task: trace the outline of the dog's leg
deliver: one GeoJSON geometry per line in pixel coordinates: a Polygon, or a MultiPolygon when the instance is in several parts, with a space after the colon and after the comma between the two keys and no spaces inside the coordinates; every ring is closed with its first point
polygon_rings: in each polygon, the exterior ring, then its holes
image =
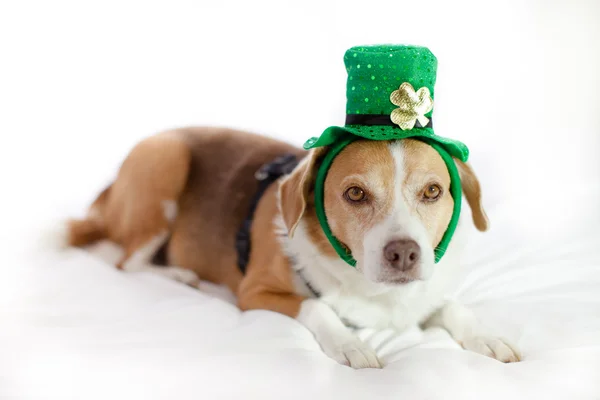
{"type": "Polygon", "coordinates": [[[515,346],[508,343],[505,339],[497,337],[488,333],[478,320],[471,310],[460,304],[455,302],[449,302],[438,310],[424,323],[424,328],[436,326],[446,329],[454,339],[465,349],[487,356],[491,357],[503,362],[516,362],[520,360],[520,356],[515,346]]]}
{"type": "Polygon", "coordinates": [[[135,246],[135,250],[127,251],[123,261],[119,265],[120,269],[129,272],[142,272],[147,271],[155,273],[186,284],[195,286],[199,283],[199,279],[193,271],[173,266],[168,266],[164,267],[153,265],[151,261],[155,254],[166,241],[168,237],[168,232],[164,231],[151,238],[139,247],[135,246]]]}
{"type": "Polygon", "coordinates": [[[305,298],[291,293],[276,293],[265,290],[249,292],[241,291],[239,299],[239,305],[242,310],[259,309],[266,309],[284,314],[296,319],[312,332],[325,354],[340,363],[357,369],[362,368],[381,368],[381,364],[374,351],[351,332],[328,305],[318,300],[305,298]]]}
{"type": "Polygon", "coordinates": [[[347,327],[346,327],[338,316],[328,305],[321,301],[314,299],[306,299],[302,303],[296,319],[304,325],[314,334],[317,341],[325,353],[332,358],[342,364],[348,365],[355,369],[364,368],[381,368],[382,364],[377,357],[375,351],[362,341],[347,327]]]}

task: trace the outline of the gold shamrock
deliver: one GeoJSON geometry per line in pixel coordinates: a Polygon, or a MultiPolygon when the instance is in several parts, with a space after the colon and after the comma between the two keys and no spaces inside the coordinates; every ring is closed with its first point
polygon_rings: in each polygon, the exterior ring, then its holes
{"type": "Polygon", "coordinates": [[[405,82],[400,85],[399,89],[392,92],[390,96],[390,101],[399,108],[393,110],[391,114],[391,120],[403,130],[409,130],[413,128],[418,119],[421,126],[425,127],[430,120],[424,115],[432,110],[433,106],[433,100],[430,95],[430,90],[426,87],[421,87],[416,93],[411,83],[405,82]]]}

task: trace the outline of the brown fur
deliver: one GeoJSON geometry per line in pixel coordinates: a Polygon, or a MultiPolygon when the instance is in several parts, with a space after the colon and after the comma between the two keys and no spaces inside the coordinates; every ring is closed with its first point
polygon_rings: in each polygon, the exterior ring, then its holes
{"type": "Polygon", "coordinates": [[[70,233],[69,241],[69,245],[80,247],[106,238],[106,232],[101,221],[93,219],[85,219],[81,220],[70,220],[68,223],[68,229],[70,233]]]}
{"type": "Polygon", "coordinates": [[[87,217],[84,219],[72,219],[68,221],[69,241],[69,245],[80,247],[107,238],[108,234],[104,223],[104,219],[102,215],[110,192],[110,186],[100,193],[90,207],[87,217]]]}
{"type": "Polygon", "coordinates": [[[430,234],[432,246],[437,246],[446,230],[452,216],[454,202],[449,192],[450,186],[450,177],[446,164],[436,151],[430,146],[420,141],[408,139],[401,142],[405,152],[404,166],[406,173],[404,184],[404,194],[407,202],[414,205],[413,212],[417,214],[430,234]],[[416,202],[412,200],[417,196],[421,196],[424,188],[431,183],[436,183],[440,184],[444,192],[439,200],[431,204],[416,202]]]}
{"type": "Polygon", "coordinates": [[[484,232],[489,229],[489,221],[482,204],[482,193],[479,181],[470,165],[455,159],[460,174],[462,187],[472,212],[472,216],[475,227],[480,231],[484,232]]]}
{"type": "Polygon", "coordinates": [[[389,183],[394,182],[394,162],[387,142],[378,142],[359,140],[348,145],[334,160],[325,181],[325,193],[324,204],[332,232],[340,241],[352,251],[354,257],[358,260],[362,259],[364,233],[378,223],[388,214],[393,202],[393,197],[385,192],[392,191],[389,183]],[[366,191],[368,200],[359,205],[349,203],[343,196],[346,190],[353,186],[358,186],[366,191]]]}
{"type": "Polygon", "coordinates": [[[253,246],[247,273],[238,291],[239,305],[242,310],[253,309],[264,309],[276,311],[294,318],[298,313],[303,297],[295,294],[295,289],[293,285],[292,271],[290,267],[288,258],[283,252],[274,228],[274,217],[277,213],[276,185],[272,185],[264,195],[264,200],[260,202],[256,210],[255,218],[251,235],[253,246]]]}
{"type": "Polygon", "coordinates": [[[317,148],[308,155],[297,167],[280,185],[279,194],[282,202],[286,205],[281,211],[283,220],[288,230],[289,237],[293,237],[295,229],[300,220],[303,216],[312,196],[311,190],[314,184],[321,156],[325,153],[325,148],[317,148]]]}
{"type": "Polygon", "coordinates": [[[263,164],[286,152],[291,152],[302,157],[305,152],[288,144],[265,137],[228,129],[206,128],[189,128],[162,133],[143,140],[133,149],[124,162],[113,185],[98,197],[85,220],[70,222],[70,243],[79,246],[88,244],[99,238],[105,237],[124,247],[126,254],[120,265],[138,248],[165,229],[171,234],[167,247],[167,263],[194,271],[200,279],[227,285],[235,294],[243,276],[237,267],[237,256],[234,249],[235,234],[247,212],[251,199],[257,186],[254,174],[263,164]],[[171,223],[165,218],[162,200],[174,200],[178,206],[178,217],[171,223]]]}
{"type": "Polygon", "coordinates": [[[288,178],[284,179],[280,185],[279,195],[283,206],[281,211],[283,220],[287,227],[289,236],[292,237],[295,229],[301,218],[305,217],[307,224],[308,234],[323,254],[332,257],[337,257],[337,254],[325,236],[319,224],[314,206],[314,187],[317,169],[320,165],[320,160],[325,152],[326,148],[317,148],[292,172],[288,178]]]}

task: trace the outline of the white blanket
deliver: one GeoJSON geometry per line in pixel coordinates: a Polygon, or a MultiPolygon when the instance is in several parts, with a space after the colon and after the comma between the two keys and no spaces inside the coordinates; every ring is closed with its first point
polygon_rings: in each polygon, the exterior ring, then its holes
{"type": "Polygon", "coordinates": [[[599,2],[518,0],[489,2],[419,1],[295,1],[254,0],[159,2],[121,0],[97,2],[51,1],[0,1],[0,149],[0,399],[309,399],[581,399],[600,399],[600,198],[599,152],[600,56],[599,2]],[[74,248],[62,253],[36,241],[43,228],[57,217],[80,215],[104,183],[108,182],[133,144],[145,136],[167,128],[191,125],[216,125],[246,129],[289,140],[298,145],[330,125],[344,124],[346,80],[341,56],[352,45],[393,41],[428,45],[439,59],[434,126],[436,133],[464,141],[472,151],[471,160],[484,188],[484,202],[493,225],[490,233],[474,233],[467,253],[466,276],[459,297],[472,306],[484,323],[519,346],[524,361],[507,365],[460,349],[444,331],[360,332],[376,349],[386,365],[383,370],[352,370],[326,358],[306,328],[285,316],[263,311],[240,313],[226,294],[210,295],[155,275],[122,273],[98,257],[74,248]]]}
{"type": "MultiPolygon", "coordinates": [[[[600,398],[600,236],[597,229],[600,216],[595,205],[572,207],[558,201],[541,208],[522,199],[515,203],[505,202],[489,212],[493,230],[485,234],[473,233],[468,252],[465,281],[458,297],[473,307],[485,324],[518,345],[524,355],[522,363],[506,364],[461,349],[442,329],[422,331],[417,328],[400,334],[389,331],[360,330],[359,335],[370,342],[386,365],[382,370],[356,370],[337,364],[322,353],[310,333],[295,320],[267,311],[238,312],[226,293],[200,291],[152,274],[119,272],[97,255],[104,247],[97,246],[94,254],[72,248],[59,253],[52,246],[36,244],[37,232],[7,235],[2,241],[9,244],[4,261],[9,278],[0,282],[0,394],[2,398],[69,399],[131,399],[300,398],[307,399],[366,398],[413,399],[436,398],[476,399],[501,398],[600,398]],[[548,209],[557,210],[549,217],[548,209]]],[[[596,189],[571,193],[583,199],[599,197],[596,189]]]]}

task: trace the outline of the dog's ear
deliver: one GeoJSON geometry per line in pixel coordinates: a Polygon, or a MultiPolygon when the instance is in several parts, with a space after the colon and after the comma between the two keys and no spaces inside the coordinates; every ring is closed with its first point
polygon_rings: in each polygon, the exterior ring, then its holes
{"type": "Polygon", "coordinates": [[[481,232],[488,230],[489,225],[489,221],[482,204],[481,186],[472,168],[468,163],[464,163],[456,159],[455,160],[461,180],[462,188],[472,212],[472,216],[475,227],[481,232]]]}
{"type": "Polygon", "coordinates": [[[326,151],[326,148],[319,147],[310,151],[292,172],[281,183],[279,189],[279,193],[282,216],[287,229],[289,237],[292,237],[295,230],[305,211],[310,193],[316,178],[316,172],[320,160],[326,151]]]}

